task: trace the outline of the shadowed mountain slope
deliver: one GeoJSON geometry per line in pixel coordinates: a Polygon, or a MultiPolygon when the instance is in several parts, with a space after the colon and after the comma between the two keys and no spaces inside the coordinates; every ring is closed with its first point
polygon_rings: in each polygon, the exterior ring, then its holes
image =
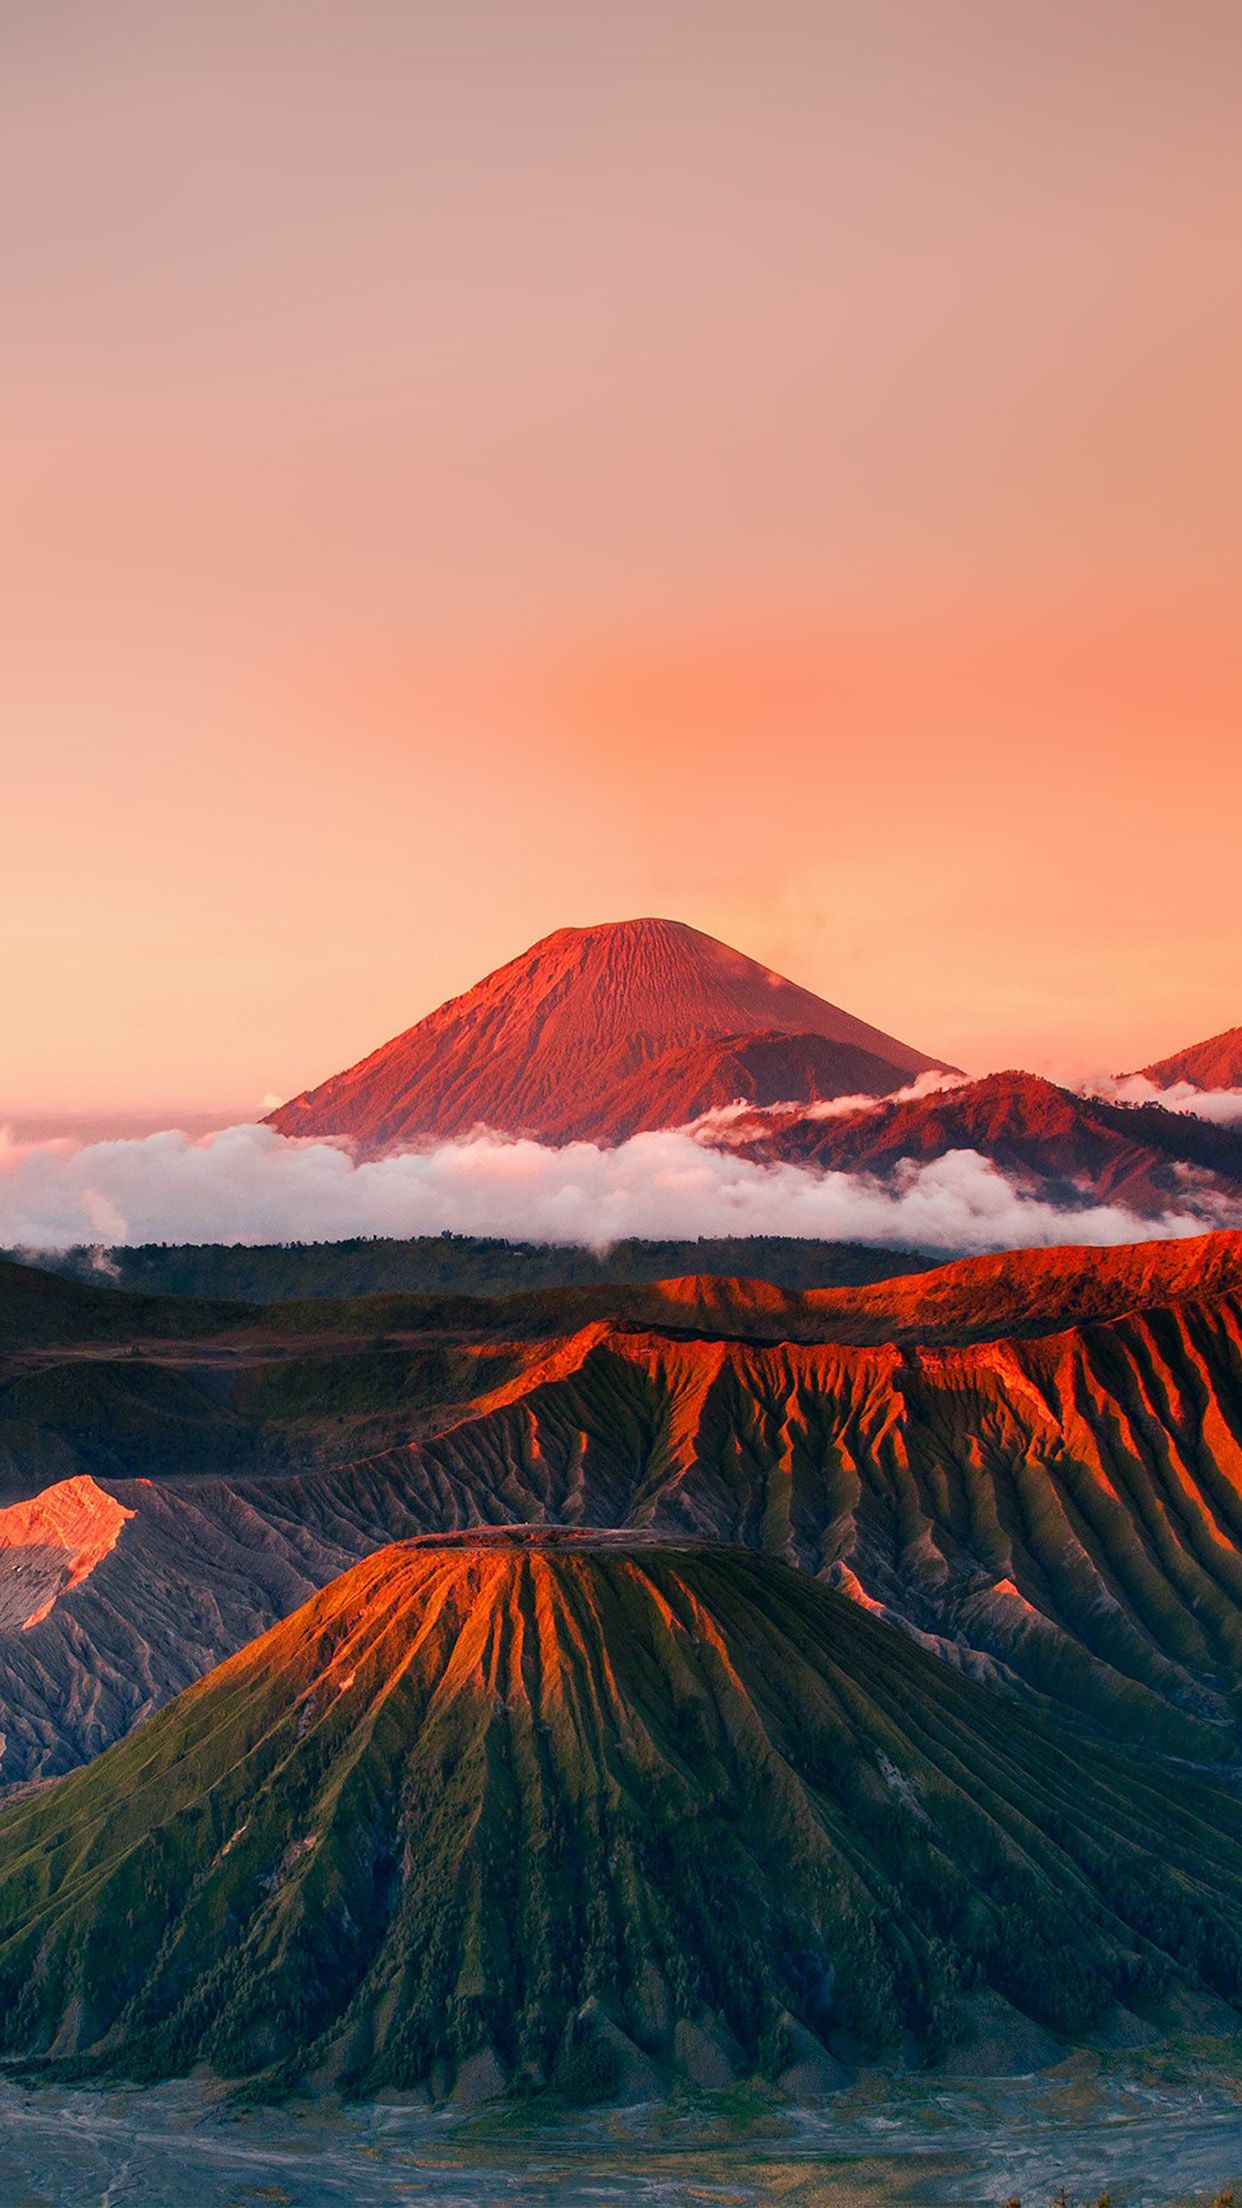
{"type": "Polygon", "coordinates": [[[812,1034],[773,1033],[714,1036],[673,1047],[618,1081],[607,1102],[606,1134],[601,1120],[592,1139],[617,1143],[639,1133],[683,1124],[739,1102],[762,1108],[794,1098],[809,1104],[852,1096],[883,1097],[909,1079],[904,1069],[874,1050],[812,1034]]]}
{"type": "Polygon", "coordinates": [[[1208,1207],[1208,1217],[1217,1218],[1220,1198],[1242,1204],[1242,1132],[1152,1104],[1122,1105],[1076,1094],[1024,1072],[1002,1072],[906,1101],[885,1101],[843,1118],[819,1119],[783,1112],[738,1114],[716,1138],[754,1158],[778,1158],[827,1170],[885,1176],[907,1160],[925,1164],[960,1149],[978,1152],[1027,1189],[1067,1208],[1114,1202],[1147,1217],[1208,1207]]]}
{"type": "Polygon", "coordinates": [[[124,1292],[67,1278],[49,1269],[0,1257],[0,1354],[11,1347],[86,1341],[127,1342],[145,1334],[174,1339],[252,1322],[255,1315],[245,1304],[124,1292]]]}
{"type": "Polygon", "coordinates": [[[1169,1087],[1183,1081],[1205,1091],[1242,1089],[1242,1026],[1237,1026],[1207,1040],[1174,1053],[1141,1069],[1144,1075],[1159,1086],[1169,1087]]]}
{"type": "Polygon", "coordinates": [[[1006,1708],[862,1610],[775,1562],[716,1549],[677,1551],[507,1536],[497,1542],[392,1546],[360,1565],[89,1768],[0,1812],[0,2046],[10,2054],[146,2076],[177,2074],[204,2060],[223,2073],[468,2093],[553,2084],[575,2099],[650,2092],[678,2077],[713,2086],[760,2072],[816,2092],[840,2079],[839,2060],[894,2047],[908,2030],[936,2054],[982,2019],[1006,2019],[1011,2057],[1023,2063],[1127,2009],[1184,2017],[1186,1998],[1242,1997],[1242,1807],[1222,1794],[1068,1745],[1037,1717],[1006,1708]]]}
{"type": "Polygon", "coordinates": [[[637,1129],[677,1126],[711,1106],[796,1083],[790,1093],[807,1099],[856,1092],[884,1094],[938,1063],[694,929],[668,920],[644,919],[554,933],[360,1062],[276,1110],[269,1122],[287,1135],[344,1135],[368,1153],[410,1142],[464,1136],[480,1125],[557,1144],[580,1139],[611,1145],[637,1129]]]}
{"type": "Polygon", "coordinates": [[[387,1481],[360,1471],[314,1496],[315,1508],[303,1514],[299,1482],[232,1482],[224,1478],[100,1483],[83,1474],[49,1488],[35,1500],[0,1511],[0,1779],[5,1785],[65,1772],[108,1746],[150,1713],[303,1602],[352,1563],[410,1525],[408,1510],[394,1510],[387,1481]]]}

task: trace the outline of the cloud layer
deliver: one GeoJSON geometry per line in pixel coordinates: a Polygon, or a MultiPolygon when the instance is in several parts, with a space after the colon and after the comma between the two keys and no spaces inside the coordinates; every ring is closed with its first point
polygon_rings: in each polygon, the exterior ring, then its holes
{"type": "Polygon", "coordinates": [[[1144,1074],[1113,1077],[1102,1077],[1088,1085],[1085,1091],[1110,1101],[1126,1104],[1157,1104],[1168,1110],[1191,1115],[1224,1126],[1242,1126],[1242,1090],[1204,1090],[1184,1081],[1161,1089],[1144,1074]]]}
{"type": "Polygon", "coordinates": [[[668,1238],[733,1235],[801,1236],[964,1252],[1068,1242],[1102,1244],[1200,1232],[1209,1224],[1242,1224],[1242,1216],[1208,1218],[1180,1210],[1151,1221],[1113,1204],[1070,1212],[1022,1193],[976,1151],[956,1151],[926,1165],[908,1165],[886,1183],[781,1164],[764,1166],[710,1147],[683,1131],[641,1134],[611,1151],[583,1143],[557,1148],[487,1136],[362,1163],[335,1143],[286,1139],[264,1126],[237,1126],[198,1141],[175,1131],[80,1146],[64,1141],[21,1144],[0,1133],[0,1247],[38,1252],[85,1244],[312,1241],[371,1235],[406,1237],[447,1231],[602,1248],[627,1237],[668,1238]]]}
{"type": "Polygon", "coordinates": [[[744,1130],[758,1116],[770,1127],[785,1121],[823,1122],[852,1117],[891,1105],[920,1100],[930,1096],[970,1085],[966,1075],[927,1071],[907,1086],[881,1096],[861,1092],[812,1102],[798,1099],[761,1105],[745,1099],[712,1107],[693,1120],[686,1130],[702,1141],[728,1144],[738,1126],[744,1130]]]}

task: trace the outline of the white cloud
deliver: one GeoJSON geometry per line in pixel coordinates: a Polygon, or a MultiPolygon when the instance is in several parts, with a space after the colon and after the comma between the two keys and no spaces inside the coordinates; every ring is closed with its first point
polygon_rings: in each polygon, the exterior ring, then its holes
{"type": "Polygon", "coordinates": [[[1102,1244],[1203,1231],[1205,1224],[1242,1225],[1242,1206],[1215,1205],[1188,1189],[1186,1205],[1152,1221],[1110,1204],[1069,1212],[1022,1193],[977,1152],[959,1150],[927,1164],[906,1164],[887,1182],[782,1164],[765,1165],[706,1146],[684,1130],[640,1135],[612,1150],[581,1143],[559,1148],[487,1135],[373,1161],[358,1161],[344,1144],[284,1138],[268,1127],[238,1126],[197,1141],[179,1132],[83,1145],[62,1141],[22,1144],[0,1133],[0,1246],[38,1251],[101,1243],[324,1240],[371,1234],[404,1237],[445,1231],[603,1247],[629,1236],[661,1238],[761,1234],[855,1240],[949,1251],[974,1251],[1067,1242],[1102,1244]]]}
{"type": "Polygon", "coordinates": [[[913,1083],[883,1096],[861,1093],[812,1102],[797,1099],[762,1105],[743,1099],[711,1108],[689,1123],[686,1130],[705,1143],[728,1142],[734,1139],[735,1130],[741,1130],[742,1139],[749,1140],[755,1121],[771,1127],[787,1121],[823,1122],[852,1117],[889,1105],[921,1100],[929,1096],[971,1085],[967,1076],[929,1071],[919,1075],[913,1083]]]}
{"type": "Polygon", "coordinates": [[[1203,1090],[1187,1082],[1180,1082],[1160,1089],[1144,1074],[1117,1077],[1100,1076],[1082,1085],[1082,1093],[1125,1104],[1157,1104],[1168,1110],[1193,1116],[1224,1126],[1242,1126],[1242,1090],[1203,1090]]]}

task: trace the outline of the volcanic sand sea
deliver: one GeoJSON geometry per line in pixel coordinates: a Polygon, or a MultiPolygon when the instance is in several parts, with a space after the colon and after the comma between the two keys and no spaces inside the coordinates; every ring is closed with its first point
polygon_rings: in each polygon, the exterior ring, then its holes
{"type": "Polygon", "coordinates": [[[276,2109],[230,2104],[200,2085],[90,2090],[0,2085],[0,2208],[381,2208],[590,2208],[615,2202],[659,2208],[990,2208],[1015,2196],[1028,2208],[1048,2208],[1063,2185],[1070,2203],[1094,2203],[1105,2189],[1119,2208],[1200,2208],[1242,2178],[1242,2106],[1236,2042],[1186,2047],[1175,2057],[1077,2058],[1040,2077],[963,2081],[933,2074],[863,2082],[821,2114],[793,2114],[735,2094],[673,2107],[542,2121],[512,2110],[445,2116],[393,2101],[352,2106],[295,2101],[276,2109]]]}

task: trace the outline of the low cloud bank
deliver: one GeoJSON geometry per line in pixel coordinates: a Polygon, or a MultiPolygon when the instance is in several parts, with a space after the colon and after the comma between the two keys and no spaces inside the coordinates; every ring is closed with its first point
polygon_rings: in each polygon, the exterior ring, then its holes
{"type": "Polygon", "coordinates": [[[1242,1090],[1203,1090],[1187,1082],[1180,1082],[1161,1089],[1145,1075],[1135,1074],[1122,1077],[1099,1077],[1086,1086],[1084,1093],[1122,1104],[1157,1104],[1168,1110],[1193,1116],[1223,1126],[1242,1126],[1242,1090]]]}
{"type": "Polygon", "coordinates": [[[971,1085],[967,1076],[930,1071],[921,1075],[909,1085],[884,1095],[861,1093],[810,1102],[798,1099],[761,1105],[745,1099],[710,1108],[691,1122],[687,1130],[703,1141],[730,1141],[736,1127],[744,1129],[758,1116],[771,1126],[787,1121],[826,1122],[875,1111],[884,1106],[922,1100],[929,1096],[971,1085]]]}
{"type": "Polygon", "coordinates": [[[611,1151],[580,1142],[560,1149],[487,1135],[373,1161],[359,1161],[341,1144],[284,1138],[268,1127],[238,1126],[199,1141],[177,1132],[83,1145],[63,1141],[21,1144],[0,1133],[0,1247],[42,1253],[84,1244],[327,1241],[371,1234],[403,1238],[446,1231],[603,1248],[628,1237],[797,1236],[969,1252],[1069,1242],[1104,1244],[1202,1232],[1207,1225],[1242,1225],[1242,1204],[1211,1210],[1188,1192],[1188,1206],[1152,1221],[1113,1204],[1071,1211],[1023,1194],[976,1151],[955,1151],[928,1164],[904,1166],[886,1182],[784,1164],[764,1165],[707,1146],[684,1131],[641,1134],[611,1151]]]}

